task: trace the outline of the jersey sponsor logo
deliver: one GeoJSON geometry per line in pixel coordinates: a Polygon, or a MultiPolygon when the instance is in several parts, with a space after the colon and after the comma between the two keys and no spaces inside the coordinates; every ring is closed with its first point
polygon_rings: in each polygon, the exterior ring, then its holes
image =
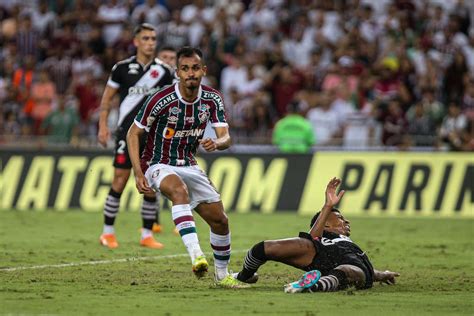
{"type": "Polygon", "coordinates": [[[203,98],[206,99],[210,99],[214,100],[214,101],[217,105],[219,110],[223,110],[224,109],[224,105],[222,99],[218,94],[211,92],[203,92],[203,98]]]}
{"type": "Polygon", "coordinates": [[[352,242],[352,240],[348,237],[343,235],[339,235],[339,238],[330,239],[326,238],[325,237],[321,238],[321,243],[325,246],[329,245],[333,245],[339,242],[344,241],[348,242],[352,242]]]}
{"type": "Polygon", "coordinates": [[[176,96],[174,94],[170,94],[160,99],[160,100],[154,107],[152,111],[151,115],[155,115],[163,108],[170,103],[176,100],[176,96]]]}
{"type": "Polygon", "coordinates": [[[175,116],[169,116],[167,120],[168,120],[168,122],[174,123],[178,121],[179,118],[175,116]]]}
{"type": "Polygon", "coordinates": [[[175,134],[175,130],[171,128],[167,127],[163,130],[163,136],[165,139],[169,139],[173,138],[174,134],[175,134]]]}
{"type": "Polygon", "coordinates": [[[153,123],[155,121],[155,117],[151,116],[150,115],[147,119],[147,127],[150,127],[153,123]]]}
{"type": "Polygon", "coordinates": [[[149,87],[145,85],[146,86],[138,86],[130,87],[128,91],[128,94],[131,95],[149,95],[153,94],[157,92],[162,88],[158,87],[154,87],[149,88],[149,87]]]}
{"type": "Polygon", "coordinates": [[[196,129],[176,131],[174,137],[183,137],[198,136],[198,137],[204,134],[204,129],[202,129],[196,128],[196,129]]]}
{"type": "Polygon", "coordinates": [[[139,65],[134,63],[132,63],[128,65],[129,71],[128,69],[128,74],[138,74],[138,71],[139,65]]]}
{"type": "Polygon", "coordinates": [[[195,120],[194,117],[185,117],[185,121],[188,123],[194,123],[195,120]]]}

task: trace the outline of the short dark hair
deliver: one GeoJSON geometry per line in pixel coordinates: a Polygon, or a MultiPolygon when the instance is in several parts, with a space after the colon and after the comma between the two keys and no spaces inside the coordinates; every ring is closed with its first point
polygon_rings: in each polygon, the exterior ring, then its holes
{"type": "Polygon", "coordinates": [[[134,30],[134,36],[136,36],[143,30],[145,30],[156,31],[155,27],[152,24],[148,23],[142,23],[138,25],[137,25],[134,30]]]}
{"type": "MultiPolygon", "coordinates": [[[[310,228],[312,228],[314,224],[317,220],[319,217],[321,213],[321,211],[320,211],[316,213],[311,220],[310,224],[310,228]]],[[[340,210],[336,208],[333,207],[331,210],[331,212],[339,212],[340,214],[340,210]]]]}
{"type": "Polygon", "coordinates": [[[163,46],[158,49],[159,52],[164,51],[171,51],[176,52],[176,49],[172,46],[163,46]]]}
{"type": "Polygon", "coordinates": [[[198,48],[187,46],[183,46],[177,53],[177,60],[179,64],[179,59],[182,57],[191,57],[194,55],[198,55],[202,60],[203,55],[202,51],[198,48]]]}

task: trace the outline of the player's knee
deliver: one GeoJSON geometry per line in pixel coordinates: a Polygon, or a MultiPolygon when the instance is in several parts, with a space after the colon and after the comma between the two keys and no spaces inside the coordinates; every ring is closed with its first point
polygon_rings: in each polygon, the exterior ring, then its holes
{"type": "Polygon", "coordinates": [[[185,185],[183,184],[175,186],[169,190],[168,194],[171,201],[176,204],[188,203],[189,199],[189,194],[187,189],[185,185]]]}
{"type": "Polygon", "coordinates": [[[355,285],[356,287],[360,287],[364,285],[366,280],[365,274],[363,270],[360,268],[356,266],[352,265],[340,265],[335,268],[335,270],[336,270],[344,272],[345,275],[347,279],[347,283],[350,285],[355,285]]]}
{"type": "Polygon", "coordinates": [[[222,212],[222,213],[217,216],[213,218],[212,217],[212,222],[211,227],[216,228],[221,230],[225,230],[228,229],[228,218],[226,214],[222,212]]]}
{"type": "Polygon", "coordinates": [[[263,242],[263,249],[266,256],[267,257],[270,259],[275,259],[278,255],[279,246],[277,241],[268,240],[263,242]]]}
{"type": "Polygon", "coordinates": [[[119,192],[121,193],[124,189],[127,183],[129,176],[128,174],[121,174],[117,173],[117,175],[116,173],[112,182],[112,188],[115,190],[113,191],[119,192]]]}

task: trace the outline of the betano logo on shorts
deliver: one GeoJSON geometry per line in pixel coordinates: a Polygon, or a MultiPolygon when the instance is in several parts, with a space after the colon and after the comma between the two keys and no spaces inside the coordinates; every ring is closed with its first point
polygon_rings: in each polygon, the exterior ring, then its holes
{"type": "Polygon", "coordinates": [[[202,136],[204,133],[204,129],[196,128],[197,129],[175,131],[174,129],[168,127],[163,130],[163,137],[166,139],[170,139],[174,137],[193,137],[191,136],[197,137],[202,136]]]}

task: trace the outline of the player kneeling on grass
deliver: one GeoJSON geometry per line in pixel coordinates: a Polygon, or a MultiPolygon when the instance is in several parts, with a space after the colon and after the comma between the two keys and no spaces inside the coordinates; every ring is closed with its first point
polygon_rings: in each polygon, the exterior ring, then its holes
{"type": "Polygon", "coordinates": [[[350,222],[344,218],[340,211],[334,207],[342,198],[344,191],[336,193],[337,188],[342,181],[333,177],[328,184],[326,190],[326,200],[322,210],[315,215],[312,219],[309,233],[301,232],[297,238],[263,241],[253,246],[248,252],[245,258],[243,269],[234,275],[238,280],[248,283],[254,283],[259,279],[255,271],[268,260],[280,262],[307,271],[299,280],[285,285],[284,289],[285,293],[295,293],[319,291],[335,291],[354,286],[358,289],[366,289],[372,287],[374,281],[383,282],[394,285],[398,273],[389,271],[379,271],[374,269],[366,254],[349,238],[350,232],[350,222]]]}

